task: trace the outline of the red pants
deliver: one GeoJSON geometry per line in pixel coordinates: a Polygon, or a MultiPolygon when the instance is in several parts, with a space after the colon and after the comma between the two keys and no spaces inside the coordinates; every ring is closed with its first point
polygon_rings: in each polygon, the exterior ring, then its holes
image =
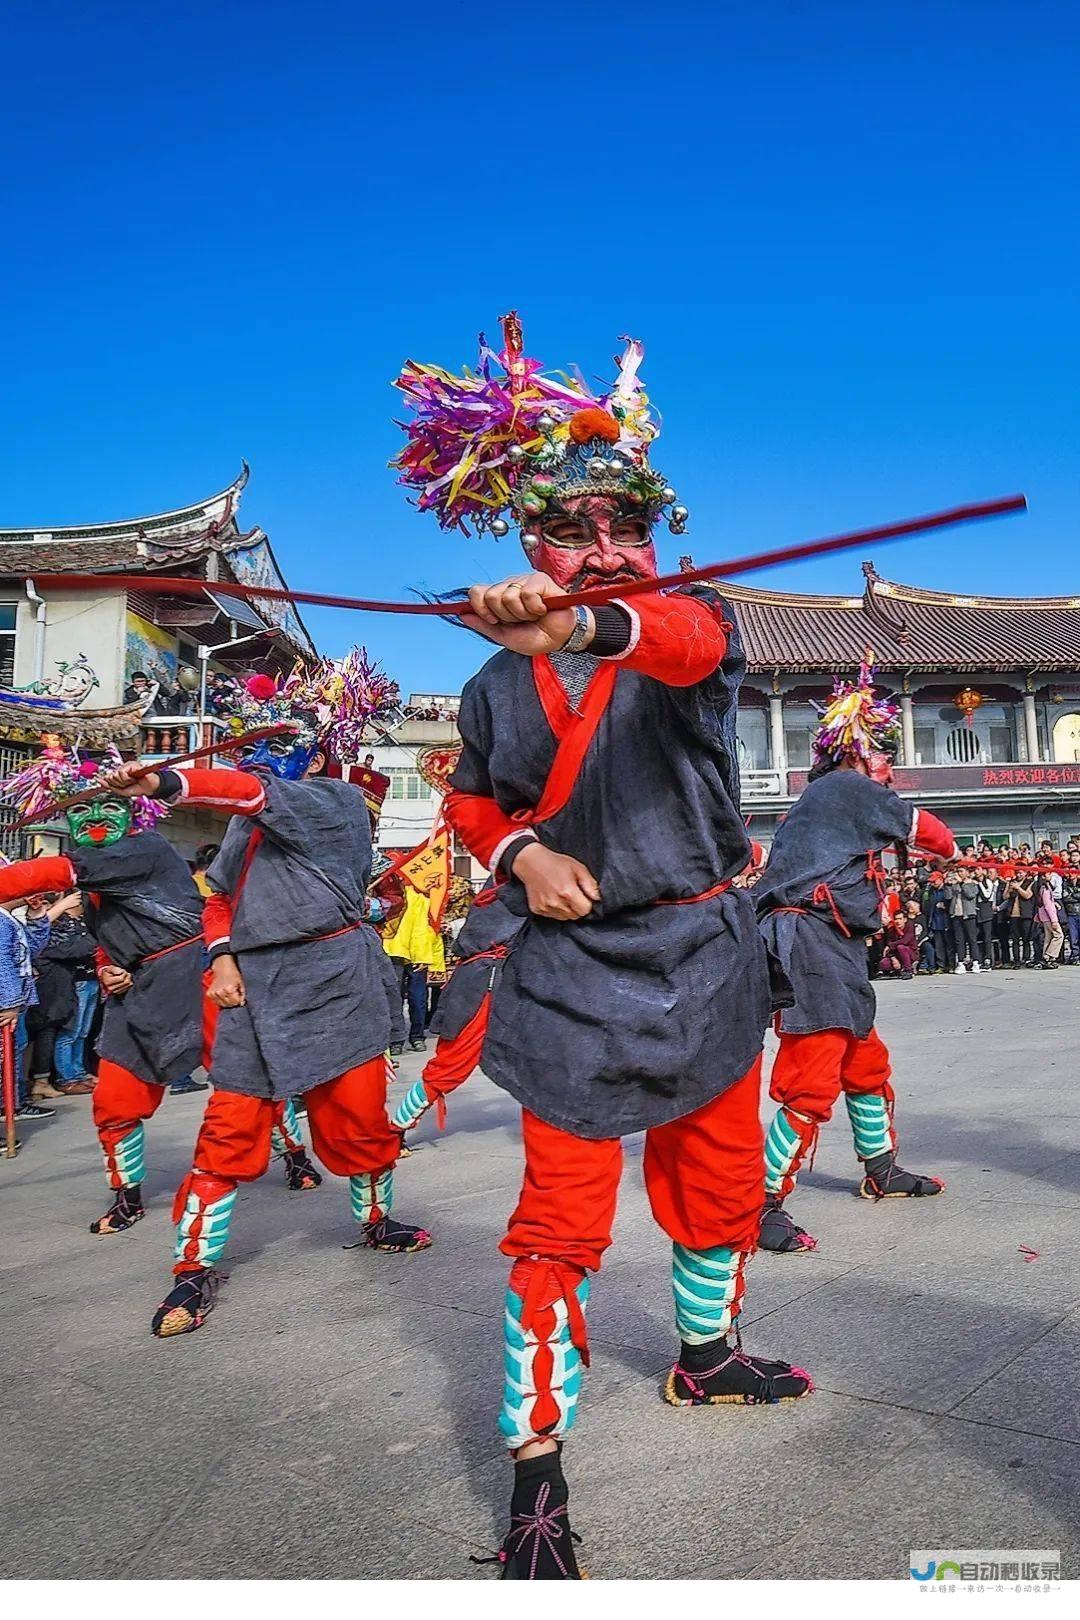
{"type": "MultiPolygon", "coordinates": [[[[385,1058],[382,1054],[311,1089],[305,1095],[313,1152],[332,1173],[342,1176],[378,1172],[393,1165],[399,1152],[400,1136],[390,1128],[385,1106],[387,1081],[385,1058]]],[[[270,1160],[272,1127],[277,1123],[285,1103],[216,1089],[208,1103],[193,1155],[194,1174],[203,1173],[234,1182],[257,1180],[266,1170],[270,1160]]]]}
{"type": "MultiPolygon", "coordinates": [[[[643,1173],[654,1219],[672,1240],[697,1251],[723,1245],[742,1252],[755,1247],[764,1195],[763,1137],[759,1111],[761,1064],[760,1056],[745,1075],[720,1096],[691,1114],[647,1131],[643,1173]]],[[[610,1243],[623,1159],[621,1139],[588,1140],[571,1135],[523,1111],[525,1175],[521,1194],[500,1249],[510,1257],[543,1257],[584,1269],[597,1270],[610,1243]]]]}
{"type": "Polygon", "coordinates": [[[142,1183],[142,1142],[126,1144],[144,1120],[151,1117],[160,1105],[167,1089],[164,1085],[141,1080],[121,1065],[106,1059],[100,1059],[97,1082],[92,1095],[92,1117],[105,1157],[107,1182],[112,1189],[142,1183]]]}
{"type": "Polygon", "coordinates": [[[881,1113],[891,1121],[894,1097],[889,1081],[891,1067],[887,1049],[874,1029],[863,1040],[844,1030],[834,1029],[806,1034],[783,1033],[771,1076],[770,1096],[783,1106],[768,1136],[769,1192],[785,1198],[793,1189],[799,1167],[813,1147],[819,1128],[831,1118],[832,1110],[842,1093],[853,1098],[874,1096],[882,1098],[881,1113]]]}
{"type": "Polygon", "coordinates": [[[422,1078],[425,1093],[429,1101],[435,1103],[440,1129],[445,1125],[445,1098],[463,1084],[478,1066],[490,1018],[491,992],[484,997],[479,1009],[463,1027],[457,1036],[452,1038],[439,1037],[435,1052],[423,1069],[422,1078]]]}

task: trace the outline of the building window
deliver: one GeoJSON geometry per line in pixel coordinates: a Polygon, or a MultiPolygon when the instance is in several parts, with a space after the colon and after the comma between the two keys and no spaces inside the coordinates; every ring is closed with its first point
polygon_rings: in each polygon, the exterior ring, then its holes
{"type": "MultiPolygon", "coordinates": [[[[19,860],[23,854],[23,835],[13,829],[18,814],[14,807],[6,804],[0,804],[0,849],[10,860],[19,860]]],[[[0,745],[0,779],[6,779],[20,771],[38,751],[31,747],[4,743],[0,745]]]]}
{"type": "Polygon", "coordinates": [[[14,683],[17,607],[15,602],[0,602],[0,687],[11,688],[14,683]]]}
{"type": "Polygon", "coordinates": [[[1012,763],[1017,760],[1016,706],[987,702],[974,712],[972,726],[960,719],[954,705],[918,704],[914,705],[916,765],[982,764],[1012,763]]]}
{"type": "Polygon", "coordinates": [[[382,772],[390,778],[390,786],[387,796],[388,800],[403,801],[430,801],[434,791],[415,768],[388,766],[382,772]]]}
{"type": "Polygon", "coordinates": [[[742,770],[765,770],[770,767],[769,730],[765,712],[759,709],[740,708],[737,718],[737,757],[742,770]]]}

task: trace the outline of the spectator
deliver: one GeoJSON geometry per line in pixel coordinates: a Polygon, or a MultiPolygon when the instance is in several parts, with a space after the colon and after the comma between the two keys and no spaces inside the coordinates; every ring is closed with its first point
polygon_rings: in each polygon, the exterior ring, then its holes
{"type": "Polygon", "coordinates": [[[992,970],[994,956],[993,945],[994,925],[996,913],[998,882],[992,870],[985,867],[978,867],[973,874],[977,889],[976,912],[976,928],[978,944],[978,958],[982,968],[987,971],[992,970]]]}
{"type": "Polygon", "coordinates": [[[934,959],[935,971],[939,973],[949,971],[955,964],[950,906],[951,902],[951,889],[940,871],[931,872],[923,898],[923,915],[931,942],[930,953],[934,959]]]}
{"type": "Polygon", "coordinates": [[[1008,915],[1012,966],[1017,967],[1033,967],[1032,952],[1032,938],[1036,906],[1035,881],[1029,870],[1019,868],[1015,875],[1007,880],[1004,900],[1008,915]]]}
{"type": "Polygon", "coordinates": [[[37,996],[33,965],[34,959],[48,942],[51,927],[42,897],[35,897],[26,903],[24,923],[7,909],[0,907],[0,1026],[14,1027],[16,1099],[16,1120],[35,1121],[53,1117],[55,1109],[32,1101],[27,1087],[25,1057],[28,1040],[25,1017],[27,1008],[36,1004],[37,996]]]}
{"type": "Polygon", "coordinates": [[[199,893],[205,898],[213,892],[207,878],[207,873],[219,851],[220,845],[216,843],[208,843],[199,847],[196,851],[192,869],[192,876],[199,893]]]}
{"type": "Polygon", "coordinates": [[[911,980],[918,957],[918,944],[914,921],[906,912],[900,912],[893,917],[885,928],[879,970],[884,976],[897,975],[902,979],[911,980]]]}
{"type": "Polygon", "coordinates": [[[48,951],[55,952],[68,965],[72,978],[74,1005],[72,1013],[56,1035],[54,1057],[56,1084],[61,1094],[68,1096],[86,1094],[92,1091],[94,1082],[87,1069],[86,1048],[100,993],[96,972],[95,943],[85,924],[81,894],[70,897],[75,903],[54,922],[48,951]]]}
{"type": "MultiPolygon", "coordinates": [[[[55,1045],[58,1034],[76,1010],[70,934],[65,923],[72,913],[81,906],[81,898],[76,890],[63,897],[45,896],[45,916],[50,924],[49,938],[34,958],[36,1003],[27,1007],[25,1025],[30,1044],[30,1100],[37,1105],[67,1094],[52,1084],[55,1045]]],[[[86,950],[84,944],[79,947],[79,955],[86,950]]]]}
{"type": "Polygon", "coordinates": [[[1056,893],[1051,878],[1057,874],[1043,872],[1037,877],[1036,900],[1036,917],[1041,927],[1043,944],[1042,967],[1053,969],[1058,968],[1063,942],[1063,931],[1058,914],[1056,893]]]}
{"type": "Polygon", "coordinates": [[[1071,965],[1080,965],[1080,864],[1075,859],[1063,879],[1062,901],[1068,933],[1070,960],[1071,965]]]}
{"type": "Polygon", "coordinates": [[[955,973],[960,974],[967,972],[969,964],[972,972],[980,972],[976,918],[979,893],[977,884],[972,877],[952,872],[952,889],[950,911],[956,960],[955,973]]]}

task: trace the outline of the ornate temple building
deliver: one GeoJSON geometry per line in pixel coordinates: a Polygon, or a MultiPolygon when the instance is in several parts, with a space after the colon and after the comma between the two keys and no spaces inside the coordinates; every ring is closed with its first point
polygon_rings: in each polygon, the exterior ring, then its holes
{"type": "Polygon", "coordinates": [[[805,783],[817,713],[837,673],[848,676],[869,653],[883,689],[894,692],[902,710],[903,743],[895,781],[903,796],[925,803],[952,824],[962,844],[985,838],[991,844],[1049,839],[1058,844],[1080,829],[1080,597],[1002,598],[932,591],[883,579],[865,562],[863,590],[851,596],[816,596],[729,584],[723,588],[735,605],[748,662],[738,725],[745,811],[754,836],[765,844],[805,783]]]}
{"type": "MultiPolygon", "coordinates": [[[[104,523],[0,529],[0,775],[37,743],[43,729],[70,731],[92,746],[110,739],[147,757],[163,756],[211,741],[216,724],[203,697],[215,673],[254,666],[274,672],[316,655],[302,619],[290,604],[240,600],[214,591],[220,583],[279,586],[284,583],[267,536],[260,527],[242,528],[238,514],[250,471],[245,462],[239,476],[221,492],[184,507],[144,517],[104,523]],[[111,583],[111,576],[159,573],[198,579],[205,588],[196,596],[167,596],[111,583]],[[91,573],[98,578],[93,589],[66,589],[54,576],[91,573]]],[[[211,830],[176,817],[178,840],[189,843],[211,830]]],[[[0,842],[10,849],[0,814],[0,842]]]]}

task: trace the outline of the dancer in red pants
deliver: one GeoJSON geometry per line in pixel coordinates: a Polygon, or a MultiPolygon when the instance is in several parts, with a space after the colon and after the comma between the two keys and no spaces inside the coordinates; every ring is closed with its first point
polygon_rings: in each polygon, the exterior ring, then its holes
{"type": "Polygon", "coordinates": [[[156,773],[139,783],[143,792],[234,812],[210,872],[204,927],[211,963],[209,997],[218,1009],[211,1070],[215,1087],[197,1140],[192,1169],[176,1195],[175,1284],[153,1318],[153,1333],[167,1338],[198,1329],[217,1296],[217,1262],[226,1243],[239,1183],[259,1178],[268,1165],[275,1115],[286,1097],[305,1095],[314,1154],[330,1171],[349,1178],[352,1209],[366,1247],[403,1254],[430,1245],[429,1233],[391,1218],[393,1171],[401,1141],[386,1117],[387,1048],[390,1025],[380,941],[363,919],[371,864],[370,816],[358,789],[320,774],[327,749],[343,737],[355,743],[382,689],[363,654],[291,679],[280,691],[266,676],[249,680],[238,725],[244,729],[287,722],[289,734],[254,745],[240,771],[185,769],[156,773]]]}
{"type": "Polygon", "coordinates": [[[584,1319],[589,1280],[610,1241],[625,1135],[646,1131],[645,1179],[654,1216],[671,1240],[678,1357],[665,1389],[675,1405],[793,1401],[811,1390],[809,1375],[785,1363],[743,1355],[735,1331],[764,1188],[758,1089],[762,1042],[772,1003],[767,962],[749,894],[731,886],[751,855],[738,803],[733,719],[744,662],[729,603],[708,588],[638,595],[596,608],[548,610],[549,598],[593,584],[656,578],[652,525],[665,508],[677,530],[686,518],[646,453],[656,430],[637,379],[640,345],[628,346],[615,387],[603,402],[543,378],[521,352],[517,318],[507,318],[504,356],[485,355],[482,382],[411,364],[398,381],[415,409],[402,475],[448,526],[477,517],[502,534],[511,491],[531,571],[472,591],[464,623],[502,647],[465,689],[458,718],[464,745],[445,812],[460,841],[506,882],[501,899],[519,925],[497,959],[475,964],[482,996],[495,969],[482,1048],[483,1071],[523,1106],[524,1186],[501,1249],[513,1260],[505,1306],[505,1391],[499,1426],[516,1464],[509,1526],[500,1555],[504,1579],[578,1579],[559,1452],[574,1415],[588,1353],[584,1319]],[[441,470],[476,466],[469,488],[441,470]]]}
{"type": "Polygon", "coordinates": [[[780,1049],[771,1075],[770,1096],[780,1104],[766,1138],[766,1194],[759,1246],[784,1254],[817,1246],[784,1206],[801,1166],[842,1093],[864,1173],[860,1189],[864,1198],[931,1197],[943,1189],[939,1178],[912,1173],[898,1166],[888,1051],[873,1028],[876,1004],[867,966],[867,940],[882,927],[885,888],[879,853],[897,842],[949,860],[955,853],[954,835],[934,815],[905,803],[889,785],[897,742],[898,708],[875,698],[870,670],[864,666],[856,683],[838,683],[814,743],[815,764],[807,787],[780,827],[754,894],[766,943],[793,987],[795,1003],[778,1014],[780,1049]]]}

